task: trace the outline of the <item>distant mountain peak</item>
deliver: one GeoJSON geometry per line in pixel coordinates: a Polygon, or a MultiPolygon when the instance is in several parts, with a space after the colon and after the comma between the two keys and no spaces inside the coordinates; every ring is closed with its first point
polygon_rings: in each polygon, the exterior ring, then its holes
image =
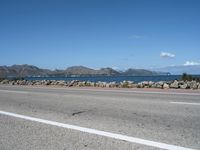
{"type": "Polygon", "coordinates": [[[89,68],[84,66],[71,66],[64,70],[54,70],[42,69],[32,65],[23,64],[23,65],[2,66],[0,66],[0,77],[20,77],[39,76],[83,76],[145,76],[158,75],[162,74],[163,76],[163,73],[159,72],[158,74],[158,72],[142,69],[133,69],[131,68],[125,71],[117,71],[109,67],[102,68],[98,70],[89,68]]]}

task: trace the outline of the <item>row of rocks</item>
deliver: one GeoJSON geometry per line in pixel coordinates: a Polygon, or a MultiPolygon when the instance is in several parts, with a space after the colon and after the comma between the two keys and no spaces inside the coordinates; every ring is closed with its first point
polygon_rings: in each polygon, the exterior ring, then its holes
{"type": "Polygon", "coordinates": [[[167,89],[171,88],[176,89],[200,89],[200,83],[195,81],[176,81],[178,80],[170,81],[161,81],[157,82],[149,81],[145,81],[137,83],[135,83],[132,81],[125,81],[117,83],[118,82],[99,82],[81,81],[75,80],[69,81],[59,80],[61,81],[53,80],[32,80],[34,81],[28,80],[6,80],[8,79],[0,81],[0,84],[19,85],[28,85],[47,86],[57,86],[76,87],[98,87],[117,88],[154,88],[167,89]]]}

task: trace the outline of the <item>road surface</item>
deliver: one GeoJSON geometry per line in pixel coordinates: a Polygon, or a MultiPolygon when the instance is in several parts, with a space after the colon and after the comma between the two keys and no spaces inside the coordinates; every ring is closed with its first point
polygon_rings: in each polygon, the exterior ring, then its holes
{"type": "Polygon", "coordinates": [[[45,149],[52,150],[56,149],[61,150],[107,150],[111,149],[124,150],[135,149],[139,150],[168,149],[200,149],[200,91],[194,92],[158,91],[130,89],[115,89],[59,88],[39,87],[17,86],[6,86],[0,85],[0,149],[5,150],[23,150],[32,149],[36,150],[45,149]]]}

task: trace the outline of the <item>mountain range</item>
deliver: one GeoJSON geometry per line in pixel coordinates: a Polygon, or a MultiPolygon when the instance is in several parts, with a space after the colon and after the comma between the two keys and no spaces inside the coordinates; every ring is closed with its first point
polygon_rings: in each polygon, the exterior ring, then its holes
{"type": "Polygon", "coordinates": [[[42,69],[35,66],[24,64],[26,65],[20,65],[4,66],[0,66],[0,77],[34,77],[38,76],[43,77],[56,77],[61,76],[59,77],[72,76],[144,76],[163,75],[167,75],[171,74],[169,72],[153,71],[142,69],[133,69],[131,68],[125,71],[117,71],[111,68],[102,68],[98,70],[97,70],[82,66],[73,66],[68,68],[64,70],[56,70],[42,69]]]}

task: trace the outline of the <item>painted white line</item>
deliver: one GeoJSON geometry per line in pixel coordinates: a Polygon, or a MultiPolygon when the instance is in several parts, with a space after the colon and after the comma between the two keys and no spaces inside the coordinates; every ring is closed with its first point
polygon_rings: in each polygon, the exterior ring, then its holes
{"type": "Polygon", "coordinates": [[[24,91],[20,91],[8,90],[0,90],[0,92],[13,93],[28,94],[30,92],[24,91]]]}
{"type": "Polygon", "coordinates": [[[194,103],[182,102],[169,102],[173,104],[186,105],[199,105],[200,107],[200,103],[194,103]]]}
{"type": "Polygon", "coordinates": [[[113,138],[119,140],[123,140],[128,142],[140,144],[154,147],[159,148],[170,150],[195,150],[193,149],[187,148],[173,145],[157,142],[152,141],[138,138],[124,135],[120,134],[117,134],[94,129],[82,127],[68,124],[61,123],[53,121],[41,119],[23,115],[13,113],[2,111],[0,111],[0,114],[14,117],[31,121],[42,123],[55,126],[61,127],[74,130],[83,132],[96,135],[102,136],[110,138],[113,138]]]}

